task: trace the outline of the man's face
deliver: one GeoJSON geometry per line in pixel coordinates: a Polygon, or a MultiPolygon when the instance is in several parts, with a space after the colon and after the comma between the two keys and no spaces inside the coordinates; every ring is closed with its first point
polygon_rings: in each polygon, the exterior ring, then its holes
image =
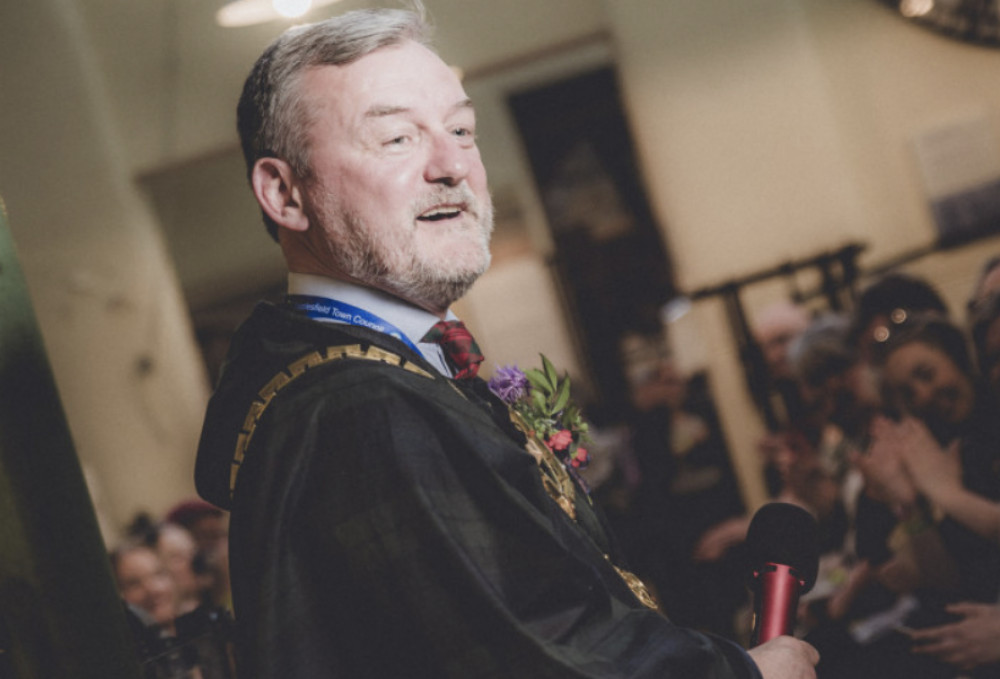
{"type": "Polygon", "coordinates": [[[475,114],[455,73],[430,50],[412,41],[378,50],[346,66],[320,66],[304,72],[300,86],[308,106],[310,122],[310,175],[305,188],[305,208],[310,220],[308,239],[316,257],[349,277],[404,298],[433,312],[444,311],[489,266],[489,239],[492,229],[492,208],[485,173],[475,141],[475,114]]]}

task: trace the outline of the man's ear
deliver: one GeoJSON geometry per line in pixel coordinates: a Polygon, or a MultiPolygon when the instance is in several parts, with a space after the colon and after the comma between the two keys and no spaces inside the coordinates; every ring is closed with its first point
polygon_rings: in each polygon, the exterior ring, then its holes
{"type": "Polygon", "coordinates": [[[301,182],[286,161],[271,157],[259,158],[254,165],[251,175],[252,188],[258,202],[265,213],[280,226],[295,231],[306,231],[310,223],[303,209],[303,199],[301,182]]]}

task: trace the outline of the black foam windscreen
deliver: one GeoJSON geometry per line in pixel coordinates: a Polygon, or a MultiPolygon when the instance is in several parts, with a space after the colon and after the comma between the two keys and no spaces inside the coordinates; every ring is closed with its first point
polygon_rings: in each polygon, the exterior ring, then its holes
{"type": "Polygon", "coordinates": [[[751,576],[769,563],[786,565],[794,569],[804,581],[802,593],[808,592],[815,583],[818,571],[818,526],[814,517],[805,509],[790,503],[774,502],[762,506],[753,517],[747,533],[746,544],[751,576]]]}

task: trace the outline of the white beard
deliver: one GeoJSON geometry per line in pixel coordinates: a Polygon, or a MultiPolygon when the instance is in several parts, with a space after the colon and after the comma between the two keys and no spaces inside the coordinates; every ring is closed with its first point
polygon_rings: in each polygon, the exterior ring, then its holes
{"type": "Polygon", "coordinates": [[[490,200],[480,202],[466,185],[453,188],[443,187],[412,208],[410,222],[394,229],[375,228],[355,211],[344,206],[329,192],[320,193],[315,201],[316,217],[326,236],[326,256],[337,270],[366,285],[384,290],[426,308],[444,310],[465,294],[472,285],[488,268],[490,261],[489,243],[493,228],[493,208],[490,200]],[[464,204],[475,224],[420,223],[415,218],[434,205],[443,203],[464,204]],[[437,248],[432,248],[434,239],[442,241],[437,248]],[[390,239],[389,233],[396,233],[398,238],[390,239]]]}

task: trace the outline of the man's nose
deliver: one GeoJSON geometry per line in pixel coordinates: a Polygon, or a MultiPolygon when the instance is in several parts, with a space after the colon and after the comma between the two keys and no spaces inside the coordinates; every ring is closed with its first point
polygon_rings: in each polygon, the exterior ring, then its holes
{"type": "Polygon", "coordinates": [[[434,136],[425,172],[425,178],[427,182],[440,183],[449,186],[456,186],[466,178],[469,168],[468,154],[469,150],[461,146],[459,140],[449,133],[434,136]]]}

